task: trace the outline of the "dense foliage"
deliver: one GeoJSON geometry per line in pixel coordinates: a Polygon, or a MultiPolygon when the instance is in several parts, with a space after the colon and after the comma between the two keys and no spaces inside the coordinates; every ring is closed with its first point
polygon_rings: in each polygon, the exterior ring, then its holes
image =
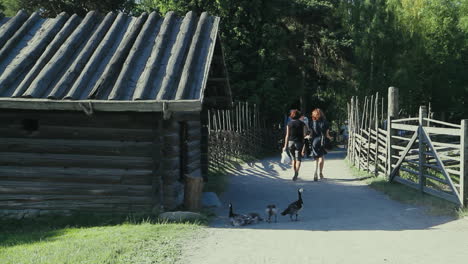
{"type": "Polygon", "coordinates": [[[70,14],[76,13],[82,16],[92,10],[97,10],[101,12],[106,12],[118,10],[125,12],[131,12],[135,5],[133,0],[0,0],[0,4],[4,5],[6,9],[6,14],[10,16],[15,14],[17,10],[24,9],[31,12],[40,11],[43,16],[54,17],[62,12],[66,12],[70,14]]]}
{"type": "Polygon", "coordinates": [[[20,8],[31,10],[39,8],[44,15],[52,16],[62,11],[83,13],[94,8],[102,11],[119,10],[136,15],[155,10],[162,14],[172,10],[182,15],[191,10],[199,13],[206,11],[221,18],[221,32],[234,97],[238,100],[246,100],[260,105],[268,120],[278,120],[290,108],[300,108],[307,112],[316,107],[324,107],[330,119],[344,119],[347,101],[351,95],[367,95],[378,91],[385,96],[388,86],[400,87],[403,111],[407,114],[415,114],[419,105],[431,103],[432,110],[450,120],[455,120],[466,117],[466,100],[468,87],[468,0],[235,0],[144,0],[133,2],[129,0],[110,1],[94,0],[0,0],[9,16],[20,8]]]}

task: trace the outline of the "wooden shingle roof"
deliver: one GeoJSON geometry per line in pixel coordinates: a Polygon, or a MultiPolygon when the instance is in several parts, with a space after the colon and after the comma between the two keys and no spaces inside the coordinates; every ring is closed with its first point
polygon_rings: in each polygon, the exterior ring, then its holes
{"type": "Polygon", "coordinates": [[[38,13],[28,14],[21,10],[14,18],[0,18],[0,108],[76,110],[80,110],[83,104],[88,104],[98,110],[107,111],[161,111],[169,106],[172,111],[200,111],[218,30],[219,18],[203,13],[199,16],[192,12],[187,13],[184,17],[178,17],[172,12],[167,13],[165,17],[160,17],[155,12],[137,17],[128,16],[122,13],[109,13],[105,16],[93,11],[81,18],[76,15],[69,16],[63,13],[55,18],[45,19],[40,17],[38,13]]]}

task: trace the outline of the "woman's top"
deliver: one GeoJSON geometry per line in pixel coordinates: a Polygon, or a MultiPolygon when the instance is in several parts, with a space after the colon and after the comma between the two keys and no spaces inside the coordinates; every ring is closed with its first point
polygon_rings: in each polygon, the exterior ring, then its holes
{"type": "Polygon", "coordinates": [[[310,128],[313,132],[313,137],[322,136],[326,136],[326,132],[329,128],[329,125],[327,121],[325,120],[314,120],[310,123],[310,128]]]}
{"type": "Polygon", "coordinates": [[[303,142],[304,138],[304,129],[305,125],[304,122],[301,121],[296,119],[292,119],[288,124],[289,132],[289,136],[288,141],[303,142]]]}

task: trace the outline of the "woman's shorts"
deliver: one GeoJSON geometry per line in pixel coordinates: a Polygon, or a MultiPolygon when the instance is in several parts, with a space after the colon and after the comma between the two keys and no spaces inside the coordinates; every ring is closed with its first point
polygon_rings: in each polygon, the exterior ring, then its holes
{"type": "Polygon", "coordinates": [[[301,161],[302,157],[301,152],[302,152],[303,144],[302,142],[294,141],[289,141],[288,143],[288,147],[292,157],[294,161],[301,161]]]}

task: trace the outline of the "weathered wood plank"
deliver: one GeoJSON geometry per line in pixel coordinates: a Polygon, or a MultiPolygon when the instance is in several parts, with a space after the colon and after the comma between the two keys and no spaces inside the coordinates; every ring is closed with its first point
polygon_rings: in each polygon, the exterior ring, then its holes
{"type": "Polygon", "coordinates": [[[163,112],[163,104],[167,104],[168,111],[200,112],[202,108],[202,102],[199,100],[182,100],[178,101],[150,100],[124,101],[96,100],[61,100],[43,99],[5,98],[0,98],[0,106],[4,109],[19,109],[42,110],[59,110],[84,111],[80,103],[87,105],[91,104],[94,111],[100,111],[123,112],[129,111],[136,112],[163,112]]]}
{"type": "Polygon", "coordinates": [[[403,151],[407,148],[402,146],[396,145],[391,145],[391,146],[392,149],[403,150],[403,151]]]}
{"type": "Polygon", "coordinates": [[[49,167],[53,166],[68,167],[95,168],[111,168],[134,169],[152,169],[154,165],[152,159],[149,157],[131,157],[109,156],[78,155],[47,154],[33,153],[20,153],[12,152],[4,153],[0,152],[0,165],[5,166],[45,166],[49,167]]]}
{"type": "Polygon", "coordinates": [[[86,195],[80,195],[58,194],[52,195],[30,194],[0,194],[0,202],[9,202],[20,203],[26,205],[31,202],[54,201],[64,201],[68,200],[72,202],[84,202],[104,204],[149,204],[151,203],[151,198],[147,196],[126,196],[118,195],[114,196],[86,195]]]}
{"type": "Polygon", "coordinates": [[[410,141],[412,139],[410,138],[397,136],[393,135],[392,138],[395,139],[406,141],[410,141]]]}
{"type": "Polygon", "coordinates": [[[452,202],[457,204],[461,204],[460,203],[458,199],[457,196],[449,194],[444,192],[438,191],[434,189],[428,187],[424,187],[424,192],[452,202]]]}
{"type": "Polygon", "coordinates": [[[0,138],[0,152],[13,152],[36,153],[63,154],[80,154],[102,156],[110,156],[114,155],[121,156],[150,157],[152,154],[154,146],[153,142],[118,141],[90,140],[73,140],[51,139],[21,138],[0,138]]]}
{"type": "Polygon", "coordinates": [[[89,116],[82,112],[60,111],[39,111],[17,110],[2,110],[0,114],[0,119],[4,125],[11,124],[20,124],[25,119],[35,119],[42,125],[77,126],[103,128],[150,129],[159,117],[157,114],[151,113],[124,113],[116,112],[112,113],[106,112],[99,112],[89,116]]]}
{"type": "Polygon", "coordinates": [[[173,21],[176,20],[176,15],[171,11],[166,14],[162,23],[159,29],[158,34],[155,40],[151,43],[153,47],[151,54],[146,63],[145,68],[142,73],[137,83],[133,96],[133,100],[140,100],[149,98],[155,96],[152,91],[156,81],[159,85],[160,81],[160,75],[158,74],[163,67],[164,69],[164,55],[170,53],[167,52],[169,40],[171,36],[171,32],[173,28],[177,23],[173,21]]]}
{"type": "Polygon", "coordinates": [[[408,122],[411,121],[418,121],[418,117],[413,117],[415,118],[407,118],[395,119],[391,121],[394,123],[408,122]]]}
{"type": "Polygon", "coordinates": [[[454,195],[458,198],[458,202],[463,205],[463,197],[460,197],[460,195],[458,191],[457,191],[451,178],[448,171],[446,170],[442,161],[438,155],[436,150],[434,148],[430,139],[427,131],[426,128],[422,127],[421,129],[421,133],[422,133],[428,146],[432,151],[435,155],[436,160],[439,167],[440,165],[441,169],[441,170],[445,178],[449,183],[450,188],[451,188],[454,195]]]}
{"type": "Polygon", "coordinates": [[[103,184],[101,183],[116,184],[143,185],[151,185],[152,170],[121,169],[109,168],[105,169],[87,168],[79,168],[73,167],[69,168],[59,167],[29,167],[7,166],[0,166],[0,186],[2,181],[20,181],[43,182],[69,182],[84,183],[103,184]]]}
{"type": "Polygon", "coordinates": [[[200,37],[203,33],[203,27],[207,22],[208,18],[206,13],[203,13],[200,17],[193,36],[193,40],[190,44],[190,48],[188,49],[188,53],[185,60],[183,69],[179,83],[177,89],[175,96],[176,99],[179,100],[183,98],[193,98],[188,93],[196,82],[197,76],[193,75],[203,74],[204,73],[197,72],[193,73],[197,64],[198,60],[196,59],[200,58],[200,55],[202,47],[202,43],[204,36],[200,37]]]}
{"type": "Polygon", "coordinates": [[[151,186],[141,185],[106,184],[65,183],[45,182],[35,182],[13,181],[1,181],[0,189],[0,193],[5,194],[38,194],[45,195],[49,194],[68,195],[97,195],[110,196],[114,195],[119,196],[125,195],[126,196],[151,196],[151,186]]]}
{"type": "Polygon", "coordinates": [[[448,128],[432,127],[424,127],[425,131],[430,134],[439,134],[455,136],[460,136],[461,134],[461,129],[448,128]]]}
{"type": "Polygon", "coordinates": [[[392,129],[397,130],[413,131],[417,131],[418,130],[418,126],[416,125],[408,125],[404,124],[392,123],[392,129]]]}
{"type": "Polygon", "coordinates": [[[39,98],[49,89],[51,84],[58,74],[63,73],[64,68],[68,68],[70,62],[79,49],[82,42],[87,40],[87,32],[93,28],[99,18],[99,17],[96,11],[92,11],[87,13],[84,19],[68,38],[46,65],[41,70],[31,83],[22,96],[24,97],[39,98]]]}
{"type": "Polygon", "coordinates": [[[441,121],[428,118],[424,118],[424,122],[425,121],[429,122],[443,125],[448,126],[449,126],[457,128],[461,128],[461,125],[457,124],[450,123],[441,121]]]}
{"type": "Polygon", "coordinates": [[[0,135],[4,137],[21,138],[19,137],[50,139],[72,139],[95,140],[133,141],[146,142],[152,141],[154,137],[152,129],[130,129],[108,128],[80,127],[52,126],[42,126],[39,124],[38,130],[32,132],[23,129],[22,125],[9,126],[6,128],[0,126],[0,135]]]}
{"type": "MultiPolygon", "coordinates": [[[[64,11],[54,19],[47,21],[41,25],[42,30],[39,30],[35,35],[28,43],[26,48],[22,49],[1,75],[0,80],[0,91],[10,90],[2,95],[6,97],[11,95],[16,87],[13,84],[19,76],[28,72],[44,51],[47,46],[57,34],[63,26],[69,17],[64,11]]],[[[6,53],[10,56],[10,51],[6,53]]]]}
{"type": "Polygon", "coordinates": [[[52,90],[46,98],[53,99],[60,99],[65,95],[63,94],[69,91],[69,90],[80,74],[91,56],[95,51],[97,47],[112,24],[116,18],[116,14],[113,12],[109,12],[105,17],[101,23],[100,21],[98,28],[94,32],[90,39],[86,43],[86,45],[77,56],[77,58],[56,84],[52,90]]]}
{"type": "Polygon", "coordinates": [[[460,149],[460,180],[459,178],[460,186],[460,195],[462,198],[462,206],[466,206],[468,203],[468,119],[463,119],[465,120],[461,120],[461,124],[460,149]]]}
{"type": "Polygon", "coordinates": [[[152,46],[147,44],[154,40],[158,32],[161,20],[157,12],[153,12],[147,16],[148,18],[140,32],[125,61],[112,90],[109,96],[109,99],[113,100],[131,100],[138,80],[144,69],[144,65],[150,54],[152,46]]]}
{"type": "Polygon", "coordinates": [[[22,10],[19,10],[17,14],[13,17],[4,25],[0,28],[0,47],[3,47],[7,42],[14,34],[23,24],[28,18],[29,16],[26,11],[22,10]]]}
{"type": "Polygon", "coordinates": [[[160,88],[156,96],[156,100],[163,100],[174,97],[177,88],[176,86],[181,76],[181,72],[182,67],[180,67],[184,62],[188,48],[192,39],[192,35],[194,24],[195,19],[194,18],[195,14],[192,12],[188,12],[182,21],[179,33],[173,46],[171,51],[171,55],[167,64],[166,72],[162,80],[160,88]]]}
{"type": "Polygon", "coordinates": [[[378,129],[379,134],[385,137],[386,137],[387,131],[383,129],[379,128],[378,129]]]}
{"type": "Polygon", "coordinates": [[[99,203],[103,199],[92,202],[86,201],[54,201],[32,202],[27,203],[10,201],[0,201],[0,208],[7,209],[33,209],[56,210],[71,210],[88,211],[97,212],[95,211],[104,212],[109,212],[113,213],[118,212],[136,212],[151,211],[151,205],[149,204],[120,203],[99,203]]]}
{"type": "MultiPolygon", "coordinates": [[[[31,84],[41,72],[54,55],[55,55],[62,45],[74,31],[81,21],[81,18],[75,14],[70,17],[62,28],[43,52],[39,59],[36,60],[33,67],[29,71],[15,90],[12,96],[15,97],[21,97],[25,91],[29,88],[31,84]]],[[[7,106],[3,107],[3,102],[1,102],[2,108],[8,108],[7,106]]]]}
{"type": "Polygon", "coordinates": [[[385,174],[386,170],[386,169],[383,165],[382,166],[379,162],[378,167],[380,170],[381,171],[385,174]]]}
{"type": "Polygon", "coordinates": [[[424,177],[429,178],[427,179],[431,179],[445,184],[447,184],[449,183],[445,180],[431,175],[425,174],[424,173],[424,177]]]}
{"type": "Polygon", "coordinates": [[[461,144],[446,143],[444,142],[445,143],[442,142],[432,141],[433,145],[437,148],[435,149],[441,149],[436,147],[438,146],[448,148],[452,148],[457,150],[460,149],[461,144]]]}
{"type": "Polygon", "coordinates": [[[107,63],[106,67],[103,72],[98,81],[96,82],[88,96],[88,99],[99,99],[103,100],[108,99],[108,97],[114,84],[118,77],[118,75],[122,69],[125,61],[135,40],[137,37],[148,16],[147,13],[144,13],[137,18],[129,18],[132,20],[137,20],[132,23],[130,21],[131,28],[129,29],[125,28],[124,31],[126,31],[123,40],[119,44],[118,48],[113,54],[111,60],[107,63]]]}
{"type": "MultiPolygon", "coordinates": [[[[460,156],[456,157],[458,156],[452,156],[444,155],[440,153],[438,153],[439,157],[443,159],[444,163],[446,161],[453,161],[460,162],[460,156]]],[[[425,155],[429,155],[430,156],[435,157],[434,153],[432,152],[424,152],[425,155]]]]}
{"type": "Polygon", "coordinates": [[[393,179],[393,181],[395,181],[408,186],[414,188],[414,189],[419,190],[419,187],[418,183],[413,182],[409,180],[402,178],[398,176],[395,176],[393,179]]]}
{"type": "Polygon", "coordinates": [[[418,174],[419,176],[419,172],[415,171],[411,169],[409,169],[405,167],[400,167],[400,170],[410,173],[417,176],[418,174]]]}
{"type": "MultiPolygon", "coordinates": [[[[408,153],[410,151],[411,147],[414,143],[415,142],[418,135],[417,133],[414,133],[412,138],[411,140],[406,147],[401,156],[399,160],[397,161],[395,169],[390,173],[390,180],[393,180],[398,170],[398,169],[403,161],[405,157],[408,153]]],[[[390,162],[389,162],[390,164],[392,163],[390,162]]]]}

